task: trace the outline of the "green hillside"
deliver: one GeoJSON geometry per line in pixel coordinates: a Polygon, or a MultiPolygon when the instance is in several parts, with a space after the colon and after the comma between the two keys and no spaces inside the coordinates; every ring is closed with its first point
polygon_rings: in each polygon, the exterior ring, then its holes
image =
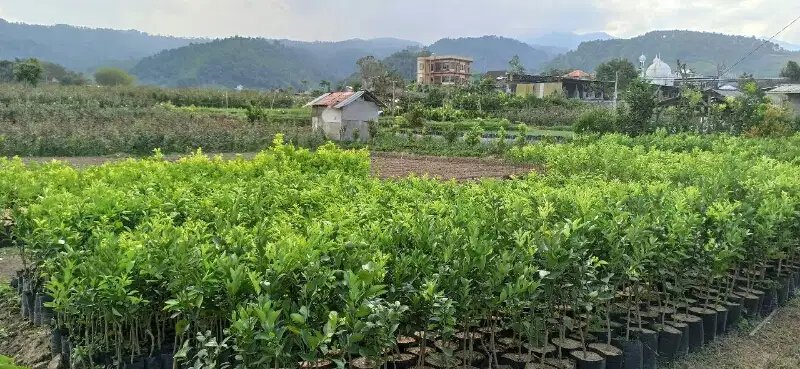
{"type": "Polygon", "coordinates": [[[142,83],[173,87],[204,86],[222,86],[231,88],[241,85],[247,88],[258,89],[283,88],[291,86],[301,88],[303,79],[313,83],[330,78],[331,74],[312,54],[298,48],[286,46],[279,42],[256,38],[235,37],[201,44],[194,44],[176,49],[167,50],[142,60],[130,70],[142,83]]]}
{"type": "Polygon", "coordinates": [[[616,57],[624,57],[636,63],[640,55],[647,55],[648,65],[656,55],[675,68],[677,60],[687,64],[689,68],[704,75],[717,75],[717,66],[733,67],[727,76],[736,76],[744,72],[750,73],[762,77],[776,77],[788,60],[800,60],[800,52],[790,52],[773,43],[767,44],[734,67],[735,63],[765,41],[753,37],[735,36],[715,33],[675,30],[677,31],[655,31],[629,39],[618,39],[584,42],[575,50],[555,58],[548,64],[546,68],[568,68],[592,71],[601,63],[616,57]]]}
{"type": "Polygon", "coordinates": [[[194,41],[205,41],[201,39],[195,40],[184,38],[157,36],[132,30],[97,29],[64,25],[48,26],[10,23],[0,18],[0,60],[5,59],[12,60],[16,58],[25,59],[33,57],[59,64],[72,69],[84,71],[98,66],[131,59],[140,59],[163,50],[184,46],[194,41]]]}

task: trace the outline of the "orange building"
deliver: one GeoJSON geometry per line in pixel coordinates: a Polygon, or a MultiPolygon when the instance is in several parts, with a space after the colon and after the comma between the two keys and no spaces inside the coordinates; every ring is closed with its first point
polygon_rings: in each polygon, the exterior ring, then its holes
{"type": "Polygon", "coordinates": [[[419,84],[452,85],[458,83],[465,82],[469,79],[471,72],[471,65],[474,59],[458,56],[437,56],[422,57],[418,57],[417,82],[419,84]]]}

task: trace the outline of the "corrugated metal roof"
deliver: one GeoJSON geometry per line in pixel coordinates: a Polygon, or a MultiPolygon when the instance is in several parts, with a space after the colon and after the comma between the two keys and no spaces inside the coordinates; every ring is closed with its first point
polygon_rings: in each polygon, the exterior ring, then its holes
{"type": "Polygon", "coordinates": [[[309,103],[310,106],[321,106],[334,107],[342,102],[347,100],[356,94],[355,92],[333,92],[322,96],[309,103]]]}
{"type": "Polygon", "coordinates": [[[767,93],[786,94],[800,94],[800,84],[792,84],[790,85],[782,85],[775,88],[771,90],[767,91],[767,93]]]}
{"type": "Polygon", "coordinates": [[[305,107],[314,106],[325,106],[340,109],[354,102],[363,97],[365,100],[374,102],[380,107],[385,107],[385,105],[370,92],[363,90],[362,91],[352,92],[336,92],[324,94],[305,105],[305,107]]]}

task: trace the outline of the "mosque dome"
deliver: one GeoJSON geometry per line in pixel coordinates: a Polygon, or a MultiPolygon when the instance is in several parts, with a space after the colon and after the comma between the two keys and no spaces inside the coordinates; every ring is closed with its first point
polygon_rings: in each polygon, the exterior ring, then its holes
{"type": "Polygon", "coordinates": [[[673,86],[675,78],[669,65],[665,63],[657,56],[653,59],[653,63],[646,69],[645,76],[647,80],[654,84],[665,86],[673,86]]]}

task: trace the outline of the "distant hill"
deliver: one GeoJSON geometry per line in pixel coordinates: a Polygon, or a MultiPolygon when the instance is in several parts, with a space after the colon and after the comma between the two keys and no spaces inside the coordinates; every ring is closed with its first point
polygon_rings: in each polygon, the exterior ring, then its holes
{"type": "Polygon", "coordinates": [[[484,36],[475,38],[459,38],[455,39],[447,38],[438,41],[428,47],[431,52],[437,55],[458,55],[473,58],[474,62],[472,70],[478,72],[494,70],[506,70],[509,62],[515,55],[519,56],[522,63],[530,72],[536,71],[551,58],[547,52],[535,48],[518,40],[496,36],[484,36]]]}
{"type": "Polygon", "coordinates": [[[106,64],[115,65],[119,63],[115,61],[137,60],[165,49],[171,49],[187,45],[192,42],[205,41],[201,39],[192,39],[152,35],[132,30],[97,29],[64,25],[47,26],[11,23],[0,18],[0,59],[28,58],[34,57],[60,64],[68,68],[84,71],[106,64]]]}
{"type": "Polygon", "coordinates": [[[647,56],[648,65],[656,55],[675,69],[678,58],[695,72],[709,76],[717,74],[717,66],[724,63],[728,68],[733,67],[727,76],[735,76],[745,72],[762,77],[776,77],[788,60],[800,60],[800,53],[783,50],[777,44],[769,43],[742,61],[739,65],[733,66],[739,60],[765,41],[754,37],[734,36],[715,33],[675,30],[677,31],[654,31],[634,38],[584,42],[576,49],[556,58],[549,63],[546,68],[569,68],[593,71],[601,63],[616,57],[624,57],[638,65],[638,57],[643,54],[647,56]]]}
{"type": "Polygon", "coordinates": [[[417,73],[417,58],[421,56],[428,56],[432,53],[426,48],[409,48],[397,52],[383,59],[382,64],[388,69],[400,75],[404,80],[415,80],[417,73]]]}
{"type": "Polygon", "coordinates": [[[785,49],[791,51],[800,51],[800,44],[795,44],[783,41],[777,40],[773,41],[785,49]]]}
{"type": "Polygon", "coordinates": [[[535,47],[539,47],[538,45],[549,47],[554,47],[563,50],[562,52],[576,49],[582,42],[600,40],[607,40],[614,39],[614,37],[605,32],[601,32],[582,34],[578,34],[570,32],[552,32],[543,34],[523,36],[519,39],[535,47]]]}
{"type": "Polygon", "coordinates": [[[266,89],[292,86],[299,89],[302,85],[301,81],[306,80],[315,85],[321,80],[331,78],[331,74],[323,63],[311,53],[300,48],[287,46],[277,41],[255,38],[234,37],[205,43],[195,44],[175,49],[163,51],[153,56],[143,59],[129,71],[136,76],[141,83],[172,87],[205,86],[223,86],[231,88],[240,85],[247,88],[266,89]]]}

